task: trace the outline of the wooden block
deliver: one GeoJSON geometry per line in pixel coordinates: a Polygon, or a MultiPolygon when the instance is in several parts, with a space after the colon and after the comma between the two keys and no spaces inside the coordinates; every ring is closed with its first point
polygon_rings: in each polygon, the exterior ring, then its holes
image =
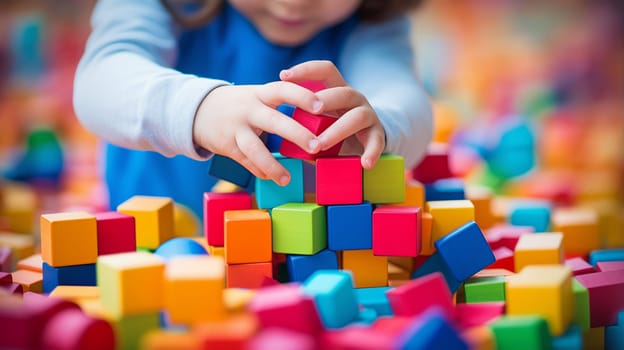
{"type": "Polygon", "coordinates": [[[482,230],[486,230],[495,225],[496,221],[491,208],[493,195],[490,188],[483,186],[467,186],[465,194],[467,199],[473,203],[475,216],[475,220],[482,230]]]}
{"type": "Polygon", "coordinates": [[[496,342],[497,348],[502,349],[533,349],[546,350],[551,349],[551,336],[549,332],[548,326],[544,318],[534,315],[529,316],[505,316],[498,319],[490,325],[490,329],[493,331],[496,342]]]}
{"type": "Polygon", "coordinates": [[[205,349],[245,349],[247,344],[258,330],[259,323],[254,314],[247,313],[230,316],[221,322],[202,323],[193,328],[193,333],[199,341],[200,348],[205,349]]]}
{"type": "Polygon", "coordinates": [[[598,349],[605,349],[605,327],[593,327],[583,333],[583,349],[589,350],[598,349]]]}
{"type": "Polygon", "coordinates": [[[504,276],[492,276],[490,277],[475,277],[465,282],[464,287],[465,299],[466,303],[498,302],[505,302],[505,288],[506,280],[504,276]]]}
{"type": "Polygon", "coordinates": [[[134,196],[117,206],[117,211],[124,214],[133,216],[135,219],[136,231],[136,246],[142,248],[155,249],[165,242],[173,237],[174,227],[173,200],[167,197],[145,196],[134,196]]]}
{"type": "MultiPolygon", "coordinates": [[[[601,261],[603,262],[598,262],[596,263],[597,271],[613,271],[624,270],[624,261],[601,261]]],[[[592,270],[586,272],[594,272],[593,267],[592,270]]]]}
{"type": "Polygon", "coordinates": [[[224,246],[224,212],[228,210],[234,210],[251,209],[252,207],[250,194],[244,193],[210,193],[208,192],[203,194],[203,200],[204,212],[203,216],[204,226],[204,232],[208,245],[218,247],[224,246]]]}
{"type": "Polygon", "coordinates": [[[505,247],[513,251],[521,235],[528,233],[533,233],[534,229],[530,226],[516,226],[504,224],[498,224],[485,231],[485,235],[491,248],[496,249],[501,247],[505,247]]]}
{"type": "Polygon", "coordinates": [[[419,255],[421,239],[420,235],[421,231],[421,207],[415,207],[380,205],[373,210],[372,219],[373,249],[373,254],[381,256],[405,256],[414,257],[419,255]]]}
{"type": "Polygon", "coordinates": [[[288,158],[284,157],[277,153],[273,153],[276,159],[290,174],[290,182],[284,186],[280,186],[271,180],[267,180],[256,178],[255,183],[255,196],[258,208],[263,209],[271,209],[286,203],[294,202],[299,203],[303,202],[304,197],[303,178],[303,164],[300,159],[288,158]]]}
{"type": "Polygon", "coordinates": [[[333,205],[358,204],[362,202],[362,169],[360,157],[356,156],[342,156],[344,157],[321,158],[317,159],[316,164],[316,203],[320,205],[333,205]]]}
{"type": "Polygon", "coordinates": [[[195,350],[200,348],[200,340],[190,331],[185,331],[161,329],[155,329],[146,333],[141,339],[140,349],[147,350],[170,350],[174,349],[179,350],[195,350]]]}
{"type": "Polygon", "coordinates": [[[113,211],[111,212],[103,212],[95,214],[97,225],[97,237],[98,255],[102,255],[118,253],[135,251],[137,246],[136,244],[135,219],[133,216],[113,211]]]}
{"type": "Polygon", "coordinates": [[[174,237],[182,237],[197,238],[201,233],[201,223],[199,217],[189,207],[176,202],[174,202],[174,237]]]}
{"type": "Polygon", "coordinates": [[[92,286],[96,286],[96,264],[89,264],[57,267],[53,267],[46,263],[43,263],[43,293],[51,293],[57,286],[62,285],[92,286]]]}
{"type": "Polygon", "coordinates": [[[313,298],[318,312],[324,327],[327,329],[332,329],[341,328],[358,319],[359,311],[356,296],[354,292],[352,278],[350,273],[346,271],[330,270],[319,270],[312,274],[303,284],[303,292],[313,298]]]}
{"type": "Polygon", "coordinates": [[[426,276],[417,278],[404,285],[394,288],[386,293],[394,314],[398,316],[418,317],[427,311],[430,307],[434,306],[440,309],[447,318],[451,319],[453,316],[453,305],[451,293],[441,273],[433,273],[426,276]]]}
{"type": "Polygon", "coordinates": [[[150,312],[141,314],[127,315],[105,319],[113,326],[115,333],[115,338],[116,342],[115,349],[129,350],[138,349],[142,340],[143,336],[154,330],[160,329],[160,312],[150,312]]]}
{"type": "Polygon", "coordinates": [[[98,300],[100,295],[99,291],[99,287],[95,286],[65,286],[61,285],[56,287],[51,293],[50,291],[49,297],[54,298],[58,298],[74,302],[80,304],[80,302],[87,300],[98,300]]]}
{"type": "Polygon", "coordinates": [[[446,349],[469,350],[468,345],[460,336],[455,328],[451,323],[451,319],[446,314],[443,310],[434,307],[423,314],[420,319],[415,319],[410,322],[404,331],[400,333],[396,342],[399,348],[404,349],[431,349],[435,348],[446,349]]]}
{"type": "Polygon", "coordinates": [[[253,337],[249,342],[246,349],[251,350],[262,350],[287,349],[310,350],[318,349],[315,339],[311,336],[294,331],[278,328],[269,328],[262,330],[253,337]]]}
{"type": "Polygon", "coordinates": [[[1,272],[0,270],[0,285],[8,284],[12,283],[12,277],[11,273],[5,272],[1,272]]]}
{"type": "Polygon", "coordinates": [[[255,289],[261,287],[265,277],[273,278],[273,265],[269,262],[265,262],[263,263],[231,264],[227,264],[226,269],[226,286],[229,288],[244,288],[255,289]]]}
{"type": "Polygon", "coordinates": [[[17,269],[30,270],[30,271],[39,272],[41,273],[42,271],[43,262],[41,254],[34,254],[17,262],[17,269]]]}
{"type": "Polygon", "coordinates": [[[460,303],[455,306],[455,322],[461,329],[465,329],[475,327],[486,325],[496,320],[505,314],[505,302],[482,302],[480,303],[460,303]]]}
{"type": "Polygon", "coordinates": [[[115,349],[115,335],[112,326],[104,320],[90,317],[86,315],[80,310],[73,309],[69,309],[60,312],[50,320],[46,326],[42,335],[42,340],[43,348],[52,349],[88,349],[111,350],[115,349]]]}
{"type": "Polygon", "coordinates": [[[17,270],[12,273],[12,278],[13,282],[21,285],[24,293],[29,292],[42,293],[43,289],[43,280],[42,273],[28,270],[17,270]]]}
{"type": "MultiPolygon", "coordinates": [[[[572,270],[573,275],[578,275],[595,272],[594,268],[584,259],[580,257],[573,258],[569,258],[564,261],[564,265],[568,267],[572,270]]],[[[624,264],[623,267],[624,270],[624,264]]]]}
{"type": "Polygon", "coordinates": [[[450,201],[432,201],[426,203],[426,209],[433,217],[431,239],[433,244],[439,239],[447,235],[462,226],[471,221],[474,221],[474,205],[468,200],[454,200],[450,201]]]}
{"type": "Polygon", "coordinates": [[[574,297],[575,306],[574,309],[574,322],[579,326],[583,332],[588,331],[590,327],[590,309],[589,292],[576,278],[572,278],[572,286],[574,297]]]}
{"type": "Polygon", "coordinates": [[[356,288],[380,287],[387,286],[388,282],[388,258],[383,256],[375,256],[372,250],[347,250],[342,252],[342,269],[351,271],[354,279],[354,284],[356,288]]]}
{"type": "Polygon", "coordinates": [[[28,185],[15,182],[10,182],[2,181],[6,185],[3,190],[2,203],[0,203],[1,216],[7,219],[8,229],[12,232],[23,234],[30,234],[36,231],[33,218],[36,217],[39,206],[40,206],[38,196],[32,187],[28,185]]]}
{"type": "Polygon", "coordinates": [[[202,322],[219,320],[225,318],[225,308],[223,300],[223,293],[225,281],[225,267],[222,258],[206,256],[179,256],[171,259],[166,265],[164,275],[164,307],[167,312],[170,321],[175,324],[190,325],[202,322]]]}
{"type": "Polygon", "coordinates": [[[445,179],[439,179],[431,183],[425,185],[425,201],[457,200],[462,200],[466,199],[465,194],[465,183],[463,179],[459,178],[449,178],[445,179]]]}
{"type": "Polygon", "coordinates": [[[479,272],[473,276],[473,278],[488,277],[507,276],[511,276],[515,274],[515,273],[506,269],[497,268],[493,269],[487,268],[489,269],[484,269],[479,272]]]}
{"type": "Polygon", "coordinates": [[[596,250],[591,252],[589,256],[589,263],[595,267],[598,262],[607,261],[624,261],[624,249],[606,249],[602,250],[596,250]]]}
{"type": "Polygon", "coordinates": [[[563,246],[566,253],[586,255],[593,251],[601,248],[601,239],[600,235],[598,214],[593,209],[576,207],[578,208],[558,208],[553,212],[552,221],[552,230],[563,233],[563,246]]]}
{"type": "Polygon", "coordinates": [[[68,309],[79,310],[78,305],[64,300],[48,298],[34,293],[27,292],[23,298],[13,297],[0,297],[0,328],[2,331],[2,336],[0,336],[0,348],[7,349],[43,349],[42,336],[44,329],[53,318],[61,312],[68,309]]]}
{"type": "Polygon", "coordinates": [[[411,275],[411,269],[410,271],[406,270],[399,266],[392,263],[393,262],[388,262],[388,276],[389,280],[409,280],[411,275]]]}
{"type": "Polygon", "coordinates": [[[373,169],[365,169],[363,173],[363,199],[374,204],[382,204],[401,203],[405,201],[405,178],[404,159],[399,156],[387,154],[383,154],[378,161],[373,169]]]}
{"type": "Polygon", "coordinates": [[[392,289],[392,287],[374,287],[372,288],[359,288],[355,289],[355,293],[358,304],[366,308],[375,310],[378,316],[389,316],[394,315],[390,305],[386,292],[392,289]]]}
{"type": "Polygon", "coordinates": [[[435,246],[440,255],[456,279],[462,281],[467,279],[482,269],[495,262],[495,257],[490,248],[484,236],[476,222],[472,221],[460,227],[436,241],[435,246]]]}
{"type": "Polygon", "coordinates": [[[11,283],[4,284],[0,284],[0,296],[9,295],[19,295],[23,294],[24,291],[22,285],[15,283],[11,282],[11,283]]]}
{"type": "Polygon", "coordinates": [[[226,264],[258,263],[263,262],[270,262],[272,258],[272,224],[270,215],[266,210],[254,209],[247,210],[230,210],[224,212],[225,255],[226,264]]]}
{"type": "Polygon", "coordinates": [[[419,181],[425,184],[433,182],[439,179],[449,178],[453,177],[449,164],[449,149],[448,145],[439,143],[433,143],[428,146],[424,158],[412,169],[411,173],[412,179],[419,181]]]}
{"type": "Polygon", "coordinates": [[[562,239],[563,237],[561,233],[552,232],[553,233],[523,234],[518,241],[514,253],[514,264],[517,272],[521,272],[523,268],[530,265],[553,264],[563,264],[564,261],[562,239]]]}
{"type": "Polygon", "coordinates": [[[335,251],[325,249],[313,255],[286,255],[286,262],[288,270],[289,281],[294,282],[303,282],[316,271],[321,270],[338,270],[339,268],[337,255],[335,251]]]}
{"type": "Polygon", "coordinates": [[[8,272],[6,273],[13,271],[14,269],[12,265],[12,252],[11,248],[6,246],[2,246],[0,242],[0,272],[8,272]]]}
{"type": "Polygon", "coordinates": [[[558,336],[564,333],[573,320],[574,300],[571,278],[571,270],[565,266],[557,265],[540,265],[536,266],[527,266],[518,274],[508,277],[506,285],[507,315],[539,315],[545,318],[548,323],[551,334],[558,336]]]}
{"type": "Polygon", "coordinates": [[[41,216],[41,252],[43,261],[52,266],[57,267],[74,265],[91,264],[95,263],[97,259],[97,230],[96,217],[85,212],[69,212],[67,213],[45,214],[41,216]]]}
{"type": "Polygon", "coordinates": [[[583,349],[583,339],[581,330],[579,326],[573,323],[566,331],[565,333],[557,337],[553,337],[552,342],[552,349],[583,349]]]}
{"type": "Polygon", "coordinates": [[[105,310],[118,318],[122,316],[152,313],[157,312],[163,307],[164,270],[165,265],[163,260],[158,256],[145,252],[133,252],[131,253],[122,253],[100,256],[97,263],[97,284],[100,288],[101,302],[105,310]]]}
{"type": "Polygon", "coordinates": [[[448,266],[445,262],[441,257],[439,253],[436,253],[429,257],[419,266],[416,269],[412,274],[411,277],[414,278],[422,277],[434,273],[441,273],[443,276],[451,293],[455,293],[461,285],[461,281],[456,279],[448,266]]]}
{"type": "Polygon", "coordinates": [[[326,349],[359,349],[364,350],[387,349],[393,348],[389,345],[396,341],[392,335],[388,334],[370,327],[361,325],[354,326],[345,327],[341,329],[323,333],[321,341],[322,346],[319,348],[326,349]]]}
{"type": "Polygon", "coordinates": [[[252,173],[233,159],[215,153],[210,160],[209,165],[208,173],[212,176],[237,185],[244,188],[248,186],[251,181],[254,177],[252,173]]]}
{"type": "Polygon", "coordinates": [[[610,271],[598,272],[574,276],[589,292],[591,327],[599,327],[612,325],[617,323],[617,315],[619,311],[624,309],[624,298],[621,297],[624,295],[624,275],[620,270],[610,271]]]}
{"type": "Polygon", "coordinates": [[[314,254],[327,247],[326,220],[325,208],[316,204],[306,203],[287,203],[274,208],[271,213],[272,219],[273,243],[273,251],[278,253],[310,255],[314,254]]]}
{"type": "Polygon", "coordinates": [[[624,348],[624,311],[620,311],[618,314],[618,320],[617,324],[605,327],[605,349],[620,349],[624,348]]]}
{"type": "Polygon", "coordinates": [[[492,330],[487,326],[479,326],[470,328],[462,332],[462,336],[465,341],[469,344],[471,349],[478,350],[496,350],[496,344],[492,330]]]}
{"type": "Polygon", "coordinates": [[[247,307],[248,303],[252,300],[256,293],[255,290],[239,288],[225,288],[223,294],[224,304],[228,313],[230,314],[239,313],[243,313],[247,311],[247,307]]]}
{"type": "Polygon", "coordinates": [[[336,251],[345,250],[372,249],[372,205],[368,201],[360,204],[346,205],[332,205],[327,207],[327,237],[329,249],[336,251]]]}
{"type": "Polygon", "coordinates": [[[407,180],[405,186],[405,200],[401,203],[395,204],[402,206],[409,206],[424,207],[425,199],[425,186],[421,182],[414,180],[407,180]]]}
{"type": "MultiPolygon", "coordinates": [[[[509,223],[514,226],[529,226],[533,228],[535,232],[544,232],[548,231],[550,226],[552,205],[548,201],[540,200],[520,200],[513,203],[509,216],[509,223]]],[[[558,231],[558,230],[553,228],[553,230],[558,231]]]]}
{"type": "Polygon", "coordinates": [[[514,252],[506,247],[502,246],[492,251],[495,257],[496,261],[487,267],[493,269],[502,268],[500,269],[505,269],[509,271],[515,271],[514,256],[514,252]]]}
{"type": "Polygon", "coordinates": [[[322,331],[322,325],[314,304],[314,300],[303,293],[303,289],[298,285],[292,284],[283,284],[259,289],[255,296],[249,304],[249,311],[255,314],[259,321],[261,329],[265,329],[273,327],[286,329],[299,332],[305,334],[316,336],[322,331]],[[298,317],[292,317],[292,315],[298,315],[298,317]]]}
{"type": "Polygon", "coordinates": [[[9,269],[2,271],[8,272],[12,272],[15,268],[18,261],[35,254],[35,237],[32,235],[18,233],[0,232],[0,251],[2,247],[10,249],[10,254],[0,252],[0,258],[4,261],[8,261],[8,264],[2,264],[4,265],[8,265],[9,269]]]}
{"type": "Polygon", "coordinates": [[[436,250],[434,244],[432,237],[433,217],[430,213],[426,212],[421,212],[421,246],[420,255],[430,256],[434,254],[436,250]]]}

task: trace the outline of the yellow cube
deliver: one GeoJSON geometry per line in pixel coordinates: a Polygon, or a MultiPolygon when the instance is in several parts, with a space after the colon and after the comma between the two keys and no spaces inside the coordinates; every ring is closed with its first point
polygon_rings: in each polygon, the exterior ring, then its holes
{"type": "Polygon", "coordinates": [[[154,312],[158,311],[163,307],[164,262],[159,256],[146,252],[131,252],[99,256],[97,263],[97,284],[100,289],[101,302],[104,309],[115,317],[154,312]]]}
{"type": "Polygon", "coordinates": [[[439,239],[447,235],[467,223],[475,220],[475,210],[474,206],[470,200],[446,200],[442,201],[430,201],[426,202],[426,211],[432,215],[433,221],[431,235],[431,244],[433,244],[439,239]]]}
{"type": "Polygon", "coordinates": [[[174,237],[174,204],[171,198],[164,197],[142,196],[134,196],[118,206],[116,211],[135,217],[136,231],[136,244],[138,248],[157,249],[162,243],[174,237]]]}
{"type": "Polygon", "coordinates": [[[210,256],[216,256],[220,257],[225,258],[225,247],[220,247],[216,246],[208,245],[208,252],[210,256]]]}
{"type": "Polygon", "coordinates": [[[17,262],[34,254],[35,252],[35,239],[33,235],[30,235],[15,233],[4,232],[0,231],[0,247],[8,247],[11,251],[11,266],[9,266],[9,270],[13,271],[16,267],[17,262]]]}
{"type": "Polygon", "coordinates": [[[529,233],[521,235],[516,245],[514,255],[514,261],[515,269],[518,273],[525,267],[531,265],[554,264],[562,264],[564,260],[564,254],[562,242],[563,238],[563,234],[556,232],[550,233],[529,233]]]}
{"type": "Polygon", "coordinates": [[[43,261],[54,267],[88,264],[96,263],[98,254],[97,243],[97,224],[95,216],[85,212],[66,212],[68,213],[45,214],[40,217],[41,237],[41,253],[43,261]]]}
{"type": "Polygon", "coordinates": [[[165,299],[164,306],[172,323],[190,325],[202,322],[220,320],[224,318],[226,314],[223,295],[225,286],[225,264],[223,258],[210,256],[179,256],[171,259],[168,263],[165,270],[165,299]]]}
{"type": "Polygon", "coordinates": [[[99,300],[99,288],[96,286],[83,286],[63,285],[59,285],[48,295],[51,297],[58,298],[67,300],[75,302],[79,304],[84,301],[91,300],[99,300]]]}
{"type": "Polygon", "coordinates": [[[599,228],[599,218],[597,212],[589,208],[559,208],[554,211],[551,219],[553,231],[561,232],[563,235],[563,248],[565,253],[570,254],[588,255],[591,251],[596,250],[601,248],[601,240],[599,228]]]}
{"type": "Polygon", "coordinates": [[[568,267],[561,265],[537,265],[524,268],[521,273],[507,277],[506,286],[506,299],[507,315],[539,315],[545,318],[553,335],[558,336],[564,333],[572,322],[574,315],[574,297],[572,288],[571,271],[568,267]]]}
{"type": "Polygon", "coordinates": [[[354,284],[356,288],[361,288],[387,286],[388,282],[388,258],[384,256],[374,256],[372,250],[346,250],[342,252],[342,269],[351,271],[353,276],[354,284]]]}

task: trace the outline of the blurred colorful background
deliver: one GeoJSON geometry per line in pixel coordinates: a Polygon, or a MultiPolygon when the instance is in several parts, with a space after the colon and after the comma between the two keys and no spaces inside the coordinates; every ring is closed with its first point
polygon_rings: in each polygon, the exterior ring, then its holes
{"type": "MultiPolygon", "coordinates": [[[[484,189],[495,195],[494,207],[504,208],[507,198],[545,198],[558,206],[590,208],[599,215],[605,246],[624,246],[622,227],[624,212],[624,12],[620,1],[560,0],[538,1],[488,0],[430,0],[412,16],[414,23],[414,44],[417,49],[417,69],[435,104],[435,141],[447,147],[454,176],[464,179],[470,188],[484,189]]],[[[0,2],[0,209],[0,231],[35,232],[40,212],[65,211],[79,208],[91,211],[103,210],[107,206],[105,192],[99,177],[97,140],[79,125],[73,113],[71,101],[73,74],[89,32],[89,17],[94,1],[7,0],[0,2]]]]}

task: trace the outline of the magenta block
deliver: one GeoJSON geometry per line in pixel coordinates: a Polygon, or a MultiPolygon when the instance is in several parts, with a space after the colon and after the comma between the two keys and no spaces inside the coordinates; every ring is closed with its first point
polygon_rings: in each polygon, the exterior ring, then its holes
{"type": "Polygon", "coordinates": [[[434,272],[409,282],[386,292],[392,309],[395,315],[402,316],[419,316],[432,306],[438,306],[448,319],[453,319],[454,315],[454,309],[451,292],[442,274],[438,272],[434,272]]]}
{"type": "Polygon", "coordinates": [[[421,222],[422,208],[409,206],[396,206],[389,205],[385,206],[379,206],[373,210],[372,219],[373,251],[373,255],[386,256],[406,256],[413,257],[417,256],[420,250],[421,232],[421,222]]]}
{"type": "Polygon", "coordinates": [[[135,219],[133,216],[113,211],[109,212],[97,213],[95,214],[97,225],[97,235],[98,255],[102,255],[136,251],[136,232],[135,219]]]}
{"type": "Polygon", "coordinates": [[[60,312],[51,319],[46,326],[42,337],[43,349],[74,349],[115,350],[115,334],[111,325],[107,322],[103,320],[90,317],[84,314],[81,310],[72,309],[68,309],[60,312]]]}
{"type": "Polygon", "coordinates": [[[362,201],[362,194],[363,190],[362,185],[362,170],[360,157],[354,156],[347,156],[343,157],[318,158],[316,162],[316,203],[322,205],[353,204],[360,204],[362,201]]]}
{"type": "Polygon", "coordinates": [[[204,209],[203,216],[204,234],[209,245],[221,247],[224,246],[224,212],[228,210],[251,209],[251,196],[247,193],[242,192],[238,193],[212,193],[208,192],[204,193],[203,202],[204,209]]]}
{"type": "Polygon", "coordinates": [[[584,259],[579,257],[570,258],[565,260],[564,265],[571,269],[574,276],[583,274],[596,272],[591,264],[590,264],[584,259]]]}
{"type": "Polygon", "coordinates": [[[458,326],[465,329],[478,326],[486,325],[491,322],[504,315],[505,309],[505,302],[485,302],[483,303],[473,303],[469,304],[463,303],[458,303],[455,307],[455,321],[458,326]]]}
{"type": "Polygon", "coordinates": [[[574,277],[588,290],[589,295],[590,313],[590,321],[591,327],[599,327],[617,324],[618,311],[624,310],[624,273],[620,270],[615,270],[611,271],[597,272],[579,275],[574,277]]]}

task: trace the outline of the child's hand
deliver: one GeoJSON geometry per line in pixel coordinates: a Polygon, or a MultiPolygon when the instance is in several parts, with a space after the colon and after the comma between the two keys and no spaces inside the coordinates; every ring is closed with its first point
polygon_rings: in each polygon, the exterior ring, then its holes
{"type": "Polygon", "coordinates": [[[229,157],[238,162],[259,178],[272,180],[281,185],[287,185],[290,180],[290,174],[271,154],[258,136],[263,132],[273,133],[291,141],[310,153],[317,153],[320,149],[320,143],[314,134],[300,124],[276,110],[277,106],[284,103],[293,105],[312,113],[319,113],[323,108],[323,102],[312,92],[296,84],[288,82],[274,82],[263,85],[225,86],[216,88],[204,98],[197,111],[193,128],[193,135],[195,144],[215,153],[229,157]]]}
{"type": "Polygon", "coordinates": [[[374,166],[385,148],[385,131],[376,113],[363,95],[347,85],[337,68],[329,61],[308,61],[281,72],[280,77],[283,81],[300,82],[310,80],[318,80],[323,81],[327,89],[317,92],[316,95],[323,103],[322,113],[334,112],[339,116],[338,120],[317,137],[321,145],[321,150],[326,150],[344,139],[343,150],[349,153],[355,150],[362,154],[361,161],[363,168],[369,169],[374,166]]]}

